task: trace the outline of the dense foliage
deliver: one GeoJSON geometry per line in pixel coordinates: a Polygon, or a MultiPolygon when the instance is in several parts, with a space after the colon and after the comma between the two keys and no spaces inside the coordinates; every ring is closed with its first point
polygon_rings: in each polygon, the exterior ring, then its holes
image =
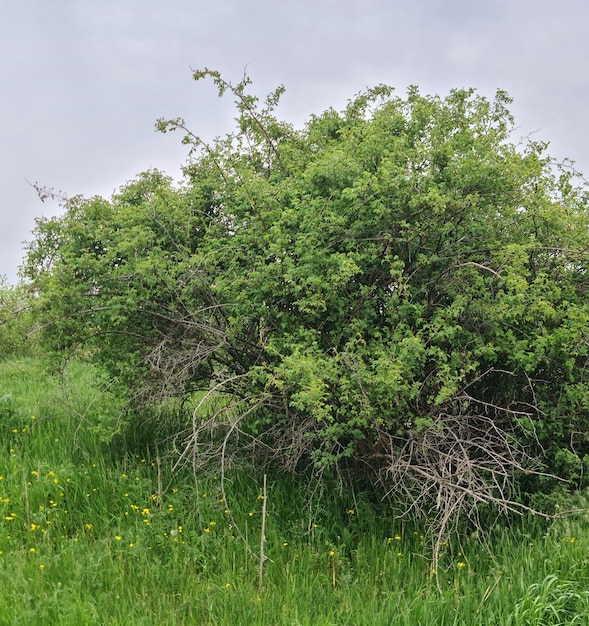
{"type": "Polygon", "coordinates": [[[32,313],[31,302],[32,294],[24,285],[9,285],[4,277],[0,277],[0,359],[8,356],[30,354],[34,353],[36,344],[34,339],[35,329],[35,323],[32,313]]]}
{"type": "Polygon", "coordinates": [[[24,271],[38,293],[37,304],[48,344],[59,351],[83,345],[127,390],[137,404],[153,405],[171,397],[192,398],[196,406],[183,443],[192,460],[226,461],[236,451],[249,451],[293,471],[305,466],[351,468],[376,477],[382,491],[436,517],[440,530],[479,501],[514,507],[513,479],[544,469],[579,483],[589,464],[587,359],[589,342],[587,193],[570,170],[545,155],[546,145],[528,140],[513,144],[509,98],[500,91],[492,102],[469,90],[452,91],[446,98],[423,96],[413,87],[403,99],[384,86],[354,97],[343,111],[327,110],[298,130],[274,116],[281,88],[261,103],[247,92],[248,78],[234,86],[207,69],[194,78],[211,77],[220,91],[234,96],[238,112],[236,131],[208,145],[191,133],[181,119],[158,123],[160,131],[180,131],[191,152],[181,187],[157,171],[144,172],[111,198],[69,199],[62,217],[39,220],[24,271]]]}

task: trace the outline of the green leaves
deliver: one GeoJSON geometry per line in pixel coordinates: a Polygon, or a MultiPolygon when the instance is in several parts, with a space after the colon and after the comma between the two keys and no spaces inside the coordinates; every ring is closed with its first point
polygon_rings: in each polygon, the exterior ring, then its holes
{"type": "Polygon", "coordinates": [[[446,98],[422,95],[412,87],[404,99],[383,85],[356,96],[341,113],[331,109],[311,118],[300,131],[275,116],[282,86],[262,101],[249,93],[249,77],[233,85],[214,70],[195,71],[194,79],[211,78],[221,96],[231,94],[237,109],[236,131],[207,145],[179,119],[157,122],[160,131],[179,130],[192,151],[180,188],[158,172],[145,172],[110,199],[72,199],[61,218],[39,221],[25,270],[40,294],[38,315],[47,322],[46,336],[56,348],[84,344],[99,362],[128,385],[130,396],[147,403],[200,390],[226,399],[211,419],[194,420],[222,433],[241,433],[292,470],[301,459],[311,459],[319,468],[357,458],[380,478],[394,475],[411,495],[422,480],[421,504],[447,488],[456,498],[454,512],[467,510],[466,483],[473,501],[504,502],[512,476],[535,466],[523,450],[543,446],[557,467],[571,468],[571,455],[588,454],[586,417],[588,212],[586,194],[569,169],[560,168],[546,156],[544,144],[515,145],[509,141],[513,125],[507,94],[499,91],[491,102],[470,90],[453,90],[446,98]],[[512,433],[526,420],[519,444],[512,433]]]}

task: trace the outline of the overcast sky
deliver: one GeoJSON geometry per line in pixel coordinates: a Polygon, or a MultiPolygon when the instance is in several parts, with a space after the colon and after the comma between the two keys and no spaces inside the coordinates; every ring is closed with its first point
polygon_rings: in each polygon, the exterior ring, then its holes
{"type": "Polygon", "coordinates": [[[40,201],[26,180],[74,195],[108,195],[138,173],[154,166],[176,177],[187,153],[178,136],[155,133],[153,124],[158,117],[184,117],[196,133],[209,138],[230,131],[233,112],[227,102],[219,101],[212,84],[192,81],[191,68],[219,69],[228,80],[239,81],[245,67],[261,97],[279,84],[287,86],[279,114],[300,126],[309,115],[333,106],[340,109],[357,91],[379,83],[391,84],[402,94],[408,85],[417,84],[423,93],[446,94],[451,88],[474,87],[490,98],[499,87],[515,98],[512,108],[522,135],[537,130],[536,138],[550,141],[552,155],[572,158],[580,169],[589,174],[589,148],[585,146],[589,132],[589,1],[581,0],[278,0],[0,0],[0,273],[15,283],[24,240],[30,239],[35,217],[59,213],[59,204],[40,201]]]}

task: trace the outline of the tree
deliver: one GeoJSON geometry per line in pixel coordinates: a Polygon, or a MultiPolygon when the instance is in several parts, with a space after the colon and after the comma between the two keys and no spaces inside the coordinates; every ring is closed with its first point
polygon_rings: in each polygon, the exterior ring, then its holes
{"type": "Polygon", "coordinates": [[[233,86],[214,71],[204,70],[193,77],[211,77],[220,93],[234,96],[238,114],[235,132],[206,145],[181,119],[158,122],[159,131],[180,131],[191,153],[179,188],[156,170],[142,174],[107,201],[101,198],[67,200],[63,217],[39,220],[23,271],[38,291],[38,313],[46,322],[46,340],[59,350],[83,344],[114,378],[124,381],[135,404],[150,405],[170,397],[199,398],[183,440],[185,457],[197,462],[227,463],[232,454],[248,452],[293,472],[305,466],[349,468],[371,475],[382,493],[431,518],[438,546],[451,524],[486,502],[505,510],[525,510],[514,490],[519,477],[557,471],[566,479],[582,476],[589,452],[586,422],[589,400],[587,377],[589,308],[586,302],[588,233],[587,193],[568,164],[558,166],[546,153],[546,144],[525,140],[514,145],[508,95],[499,91],[492,102],[469,90],[454,90],[445,98],[422,95],[413,87],[403,99],[383,85],[354,97],[343,111],[327,110],[298,130],[275,117],[281,87],[261,103],[248,92],[249,78],[233,86]]]}

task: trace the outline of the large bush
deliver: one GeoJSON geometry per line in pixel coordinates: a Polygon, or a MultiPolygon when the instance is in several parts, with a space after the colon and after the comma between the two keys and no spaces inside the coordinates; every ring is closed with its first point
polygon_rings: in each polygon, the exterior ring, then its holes
{"type": "Polygon", "coordinates": [[[46,324],[46,341],[59,350],[82,344],[129,389],[129,398],[140,404],[157,404],[172,397],[200,399],[183,442],[192,461],[226,463],[236,451],[279,462],[286,469],[338,467],[371,474],[381,491],[435,518],[442,533],[450,521],[486,502],[509,508],[522,506],[513,493],[514,479],[532,472],[557,471],[566,479],[581,477],[587,446],[589,308],[586,301],[588,225],[586,190],[576,185],[573,169],[558,165],[545,154],[546,144],[525,140],[514,143],[508,96],[500,91],[492,102],[469,90],[452,91],[446,98],[423,96],[413,87],[404,98],[383,86],[356,96],[343,111],[327,110],[297,130],[274,115],[281,88],[261,103],[247,92],[248,79],[233,87],[213,71],[196,72],[195,78],[212,77],[221,94],[232,93],[238,109],[236,132],[207,145],[180,120],[158,122],[160,131],[180,131],[191,152],[180,188],[157,171],[145,172],[109,200],[75,198],[67,202],[63,216],[39,221],[24,270],[38,293],[39,314],[46,324]]]}

